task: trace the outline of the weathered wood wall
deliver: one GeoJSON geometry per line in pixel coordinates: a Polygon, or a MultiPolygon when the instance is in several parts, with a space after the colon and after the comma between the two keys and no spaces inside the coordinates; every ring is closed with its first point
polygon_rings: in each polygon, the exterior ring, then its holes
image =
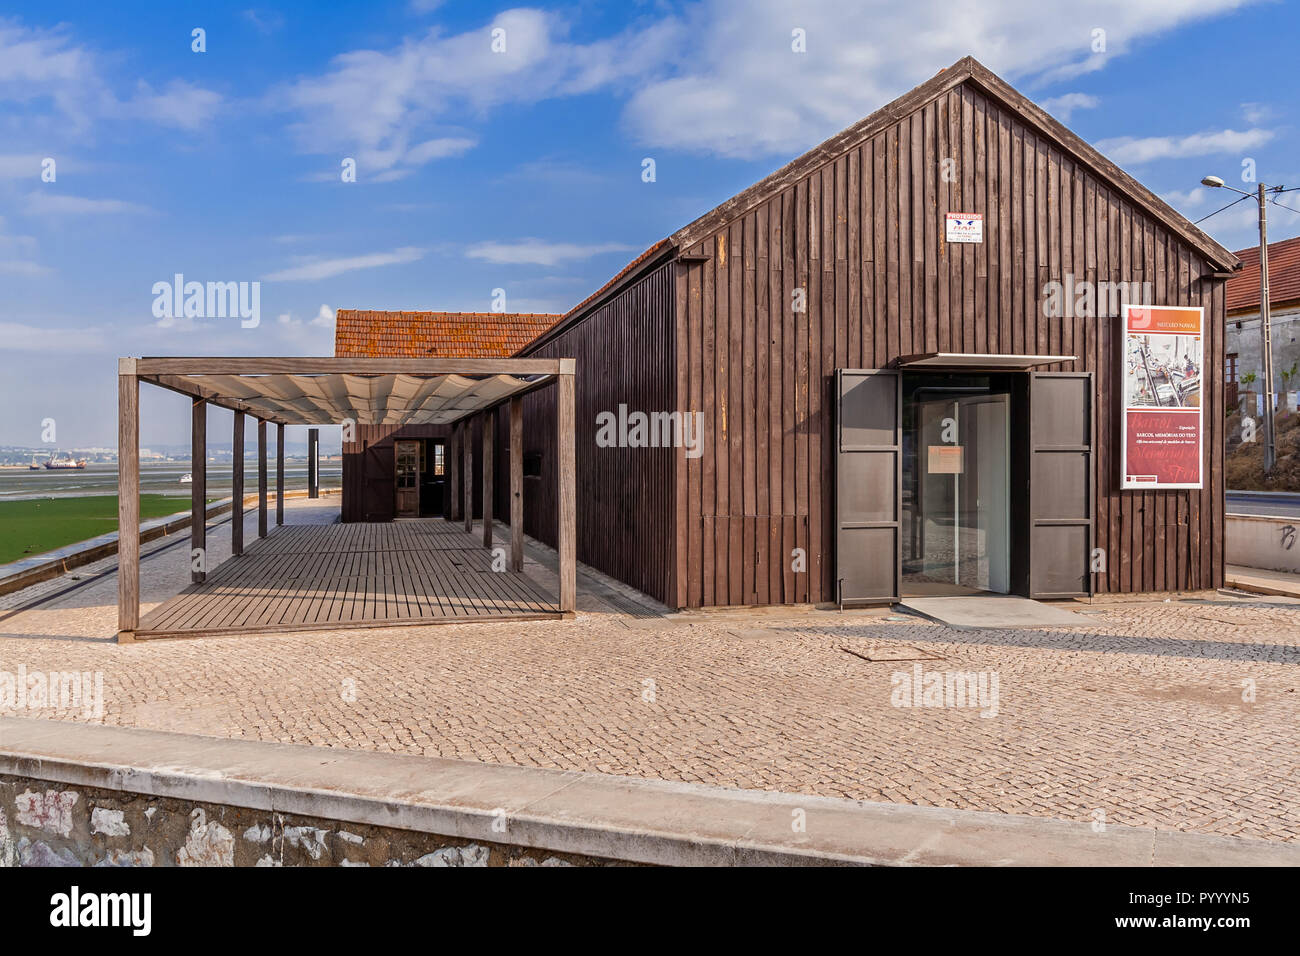
{"type": "MultiPolygon", "coordinates": [[[[673,449],[660,448],[601,448],[596,445],[596,416],[603,411],[617,412],[620,402],[633,411],[671,411],[675,409],[673,291],[673,264],[656,268],[572,326],[524,354],[541,358],[572,358],[576,359],[577,559],[671,604],[675,527],[673,449]]],[[[541,477],[524,477],[525,532],[553,546],[556,540],[555,388],[545,388],[524,397],[524,456],[541,454],[541,477]]],[[[497,424],[496,515],[509,515],[507,463],[508,408],[500,409],[497,424]]]]}
{"type": "MultiPolygon", "coordinates": [[[[1080,360],[1053,370],[1094,370],[1098,384],[1096,540],[1109,562],[1097,590],[1119,592],[1214,587],[1222,584],[1223,282],[1200,278],[1215,269],[1201,253],[1010,109],[969,81],[822,165],[773,198],[683,252],[708,259],[675,265],[678,407],[705,414],[705,456],[680,462],[674,474],[680,506],[675,604],[695,606],[833,601],[834,489],[831,382],[834,368],[881,368],[902,355],[936,351],[1078,355],[1080,360]],[[1043,287],[1070,274],[1077,281],[1151,282],[1155,304],[1202,305],[1206,309],[1204,491],[1119,491],[1119,317],[1045,317],[1043,287]],[[983,244],[945,244],[942,219],[948,211],[984,213],[983,244]],[[807,552],[807,574],[792,571],[792,550],[807,552]],[[806,292],[806,314],[791,309],[797,288],[806,292]],[[948,157],[956,180],[943,177],[948,157]]],[[[590,337],[572,342],[569,353],[599,346],[590,337]]],[[[580,435],[580,460],[591,453],[580,435]]]]}
{"type": "Polygon", "coordinates": [[[384,521],[393,519],[395,482],[394,441],[399,438],[421,439],[426,438],[447,438],[450,434],[450,427],[441,425],[410,425],[402,426],[357,424],[355,428],[354,441],[342,443],[342,518],[343,522],[364,521],[384,521]],[[382,488],[386,481],[386,499],[382,488]],[[372,457],[367,465],[367,455],[372,457]]]}

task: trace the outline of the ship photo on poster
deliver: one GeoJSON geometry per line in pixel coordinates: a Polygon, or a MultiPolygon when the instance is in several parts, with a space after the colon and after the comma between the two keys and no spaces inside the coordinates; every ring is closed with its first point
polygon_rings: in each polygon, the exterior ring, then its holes
{"type": "Polygon", "coordinates": [[[1121,455],[1122,489],[1198,489],[1202,487],[1203,437],[1202,401],[1203,361],[1203,308],[1179,307],[1126,305],[1123,310],[1122,358],[1123,402],[1121,455]]]}

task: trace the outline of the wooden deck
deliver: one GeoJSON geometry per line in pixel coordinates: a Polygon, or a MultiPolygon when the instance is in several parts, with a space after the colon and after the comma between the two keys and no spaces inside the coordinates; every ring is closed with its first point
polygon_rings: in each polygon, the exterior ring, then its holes
{"type": "Polygon", "coordinates": [[[191,585],[144,616],[136,633],[138,639],[242,633],[561,617],[556,599],[520,572],[492,571],[492,553],[481,547],[481,538],[439,518],[382,523],[282,526],[250,547],[243,556],[229,559],[209,574],[205,583],[191,585]]]}

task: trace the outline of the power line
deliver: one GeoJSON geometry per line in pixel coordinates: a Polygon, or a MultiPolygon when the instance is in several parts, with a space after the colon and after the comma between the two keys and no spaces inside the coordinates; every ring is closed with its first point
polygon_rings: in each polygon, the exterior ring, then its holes
{"type": "Polygon", "coordinates": [[[1296,213],[1300,213],[1300,209],[1296,209],[1276,201],[1277,200],[1273,199],[1269,201],[1280,207],[1296,213]]]}
{"type": "Polygon", "coordinates": [[[1248,194],[1242,196],[1221,208],[1194,222],[1194,224],[1199,224],[1219,213],[1228,209],[1247,198],[1255,198],[1248,194]]]}

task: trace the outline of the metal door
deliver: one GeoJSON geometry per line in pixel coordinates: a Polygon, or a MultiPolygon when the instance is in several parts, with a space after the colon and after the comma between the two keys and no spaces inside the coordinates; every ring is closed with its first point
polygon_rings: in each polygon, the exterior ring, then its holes
{"type": "Polygon", "coordinates": [[[1093,381],[1091,373],[1056,373],[1034,372],[1030,378],[1029,495],[1030,598],[1062,598],[1089,595],[1093,590],[1090,568],[1094,536],[1093,419],[1093,381]]]}
{"type": "Polygon", "coordinates": [[[842,605],[892,602],[899,599],[901,556],[899,488],[901,480],[902,438],[900,373],[892,370],[837,370],[835,374],[836,396],[836,568],[838,601],[842,605]]]}

